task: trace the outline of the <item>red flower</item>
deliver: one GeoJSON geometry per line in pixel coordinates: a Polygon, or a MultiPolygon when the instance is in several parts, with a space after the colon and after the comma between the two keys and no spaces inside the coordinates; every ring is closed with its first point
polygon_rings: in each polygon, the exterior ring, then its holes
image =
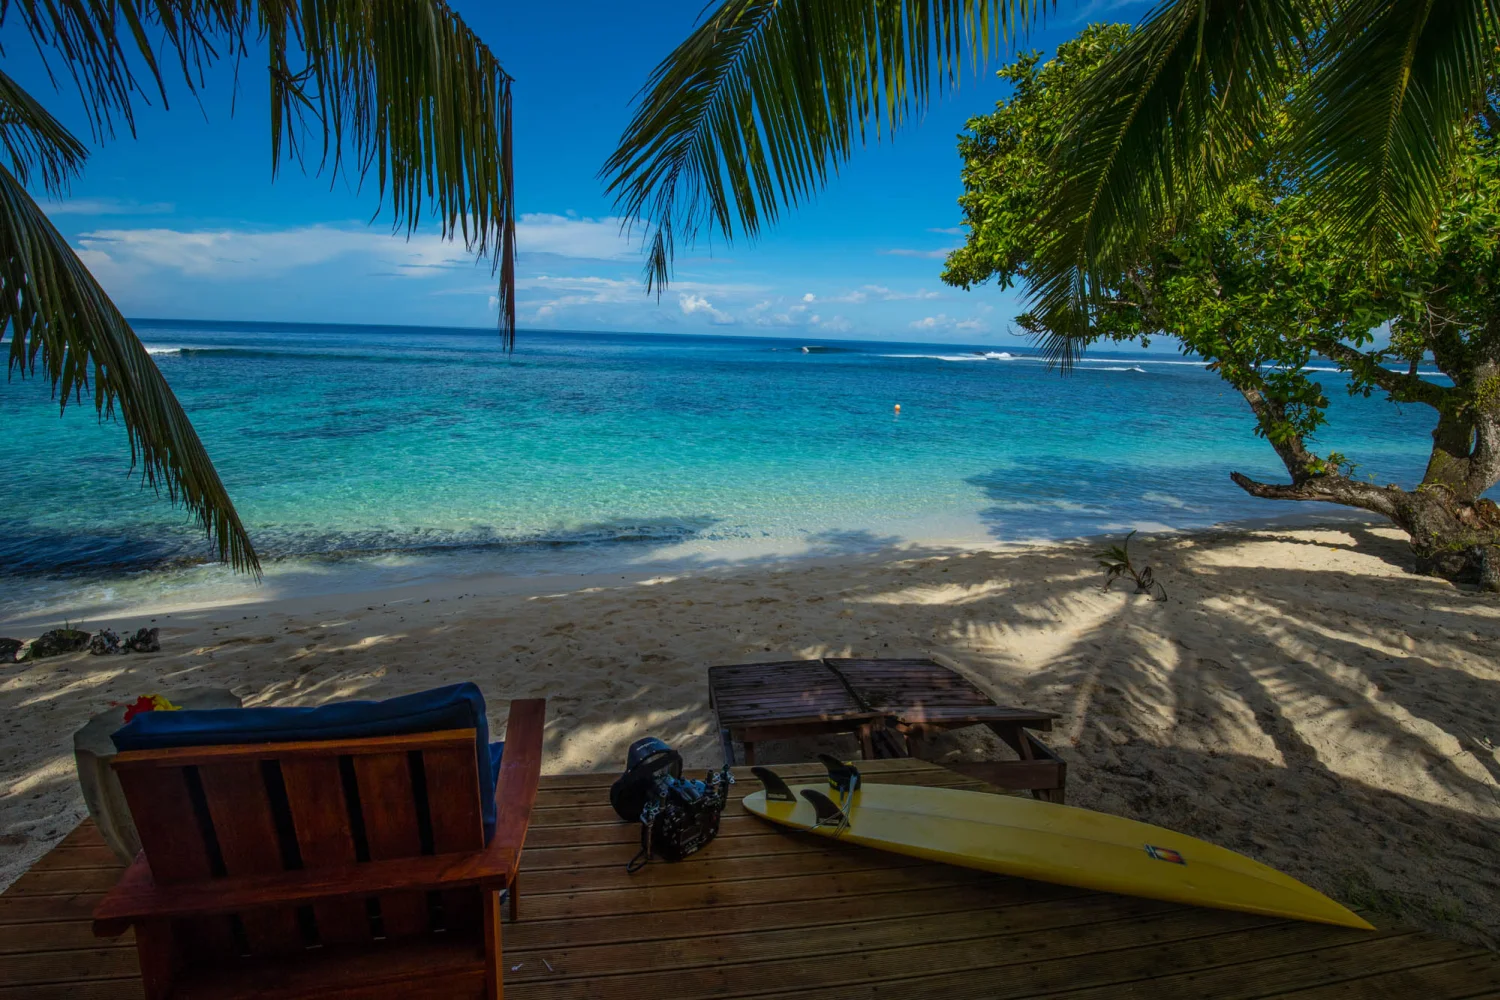
{"type": "Polygon", "coordinates": [[[136,701],[127,707],[124,716],[124,722],[128,723],[138,714],[155,710],[156,706],[152,696],[144,695],[139,697],[136,701]]]}

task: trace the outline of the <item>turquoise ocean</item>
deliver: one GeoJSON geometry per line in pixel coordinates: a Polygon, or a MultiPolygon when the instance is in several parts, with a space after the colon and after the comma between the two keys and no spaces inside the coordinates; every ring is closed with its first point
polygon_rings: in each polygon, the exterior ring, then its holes
{"type": "MultiPolygon", "coordinates": [[[[363,589],[466,573],[600,572],[623,567],[730,564],[768,555],[856,553],[903,541],[922,545],[1069,537],[1336,510],[1254,500],[1228,481],[1231,470],[1279,481],[1285,476],[1240,399],[1198,361],[1168,353],[1093,353],[1066,376],[1019,348],[666,335],[523,332],[509,357],[492,330],[147,321],[135,325],[196,425],[266,563],[266,582],[258,587],[218,566],[192,520],[132,478],[123,429],[96,419],[89,400],[60,414],[44,383],[14,376],[0,393],[0,464],[7,482],[0,517],[0,620],[89,617],[126,605],[363,589]]],[[[1422,410],[1348,395],[1341,374],[1319,374],[1333,405],[1317,450],[1342,452],[1380,482],[1413,482],[1421,473],[1431,424],[1422,410]]]]}

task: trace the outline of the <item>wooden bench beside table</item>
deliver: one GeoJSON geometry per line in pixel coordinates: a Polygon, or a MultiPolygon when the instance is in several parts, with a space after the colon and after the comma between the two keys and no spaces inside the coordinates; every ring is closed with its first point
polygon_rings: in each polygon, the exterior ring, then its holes
{"type": "Polygon", "coordinates": [[[119,753],[114,763],[141,838],[142,853],[94,909],[94,933],[114,938],[133,927],[146,998],[308,997],[501,997],[502,971],[500,892],[508,890],[512,920],[517,916],[519,862],[539,781],[545,701],[512,701],[497,785],[498,825],[485,844],[474,729],[343,740],[188,747],[119,753]]]}
{"type": "Polygon", "coordinates": [[[1063,802],[1066,783],[1066,764],[1029,730],[1050,731],[1056,713],[998,705],[967,679],[930,659],[821,659],[710,667],[710,701],[718,719],[726,762],[735,763],[732,742],[742,743],[746,764],[755,764],[755,743],[774,739],[803,738],[831,733],[856,733],[864,759],[911,756],[913,746],[941,731],[984,724],[1017,753],[1017,761],[957,762],[948,766],[1006,790],[1028,790],[1040,800],[1063,802]]]}

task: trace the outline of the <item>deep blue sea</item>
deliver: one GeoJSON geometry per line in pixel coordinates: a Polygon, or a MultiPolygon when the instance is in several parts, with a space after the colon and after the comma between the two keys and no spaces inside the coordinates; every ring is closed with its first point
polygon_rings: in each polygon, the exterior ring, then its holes
{"type": "MultiPolygon", "coordinates": [[[[1294,506],[1250,499],[1227,479],[1230,471],[1285,478],[1240,398],[1200,364],[1175,354],[1093,353],[1066,377],[1015,348],[1004,358],[983,347],[746,338],[522,332],[514,355],[505,355],[493,330],[138,321],[135,326],[194,421],[267,565],[267,586],[290,591],[407,581],[452,570],[529,573],[646,564],[666,557],[720,562],[763,552],[836,553],[891,543],[1062,537],[1282,515],[1294,506]]],[[[249,585],[204,562],[211,552],[187,515],[139,486],[120,425],[98,422],[88,401],[62,415],[42,382],[14,377],[0,392],[0,457],[6,500],[0,512],[0,619],[89,610],[166,593],[179,602],[249,585]]],[[[1424,411],[1347,395],[1342,376],[1327,372],[1332,419],[1317,448],[1343,452],[1379,481],[1409,482],[1420,475],[1431,425],[1424,411]]]]}

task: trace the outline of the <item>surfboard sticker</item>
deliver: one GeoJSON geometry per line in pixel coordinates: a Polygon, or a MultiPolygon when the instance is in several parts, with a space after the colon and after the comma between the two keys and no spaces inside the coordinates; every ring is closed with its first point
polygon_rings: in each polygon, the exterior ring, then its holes
{"type": "Polygon", "coordinates": [[[1148,855],[1154,859],[1181,865],[1187,864],[1180,853],[1174,850],[1148,844],[1144,846],[1148,855]]]}

